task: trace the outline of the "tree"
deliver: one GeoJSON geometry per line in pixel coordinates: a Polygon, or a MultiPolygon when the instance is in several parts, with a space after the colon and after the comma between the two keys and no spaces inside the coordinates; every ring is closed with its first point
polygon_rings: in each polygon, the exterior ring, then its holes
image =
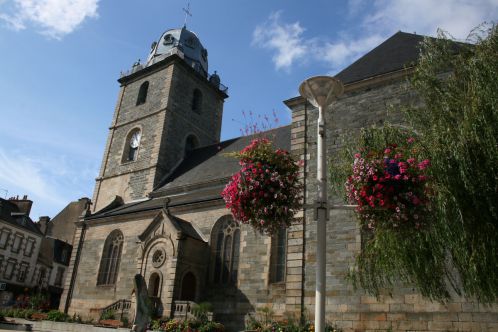
{"type": "MultiPolygon", "coordinates": [[[[353,283],[377,295],[382,288],[391,287],[400,280],[413,284],[424,296],[441,301],[448,299],[453,289],[458,294],[486,303],[495,301],[498,296],[498,31],[496,26],[481,26],[471,33],[468,44],[454,42],[441,32],[437,38],[426,38],[421,48],[421,56],[411,81],[425,105],[421,108],[406,110],[406,118],[412,129],[407,131],[389,127],[365,130],[359,141],[361,147],[379,149],[401,137],[416,135],[420,157],[432,161],[428,170],[432,192],[430,206],[430,224],[419,231],[408,234],[375,230],[356,259],[356,268],[352,275],[353,283]]],[[[332,175],[336,179],[346,174],[342,171],[332,175]]],[[[333,171],[342,170],[336,167],[333,171]]]]}

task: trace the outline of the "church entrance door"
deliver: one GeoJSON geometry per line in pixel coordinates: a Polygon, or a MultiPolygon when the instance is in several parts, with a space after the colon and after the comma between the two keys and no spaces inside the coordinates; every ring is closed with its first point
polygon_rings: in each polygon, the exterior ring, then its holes
{"type": "Polygon", "coordinates": [[[195,301],[196,289],[196,279],[192,272],[187,272],[183,278],[182,284],[181,295],[181,300],[188,301],[195,301]]]}

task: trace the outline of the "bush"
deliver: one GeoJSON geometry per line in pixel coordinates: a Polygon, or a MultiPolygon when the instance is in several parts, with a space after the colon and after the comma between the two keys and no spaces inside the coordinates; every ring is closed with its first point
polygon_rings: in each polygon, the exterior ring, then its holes
{"type": "MultiPolygon", "coordinates": [[[[406,215],[406,225],[418,225],[420,232],[414,232],[408,229],[393,231],[385,227],[377,227],[382,224],[399,226],[398,222],[389,218],[395,214],[379,206],[380,200],[357,201],[371,211],[360,216],[360,225],[367,241],[362,241],[362,247],[350,276],[354,284],[375,295],[398,286],[400,282],[413,286],[425,297],[443,302],[448,301],[453,293],[485,303],[493,303],[498,296],[498,180],[498,74],[498,28],[493,26],[486,31],[474,31],[469,40],[473,45],[460,43],[450,40],[444,33],[437,38],[427,38],[422,45],[420,58],[411,81],[414,88],[423,102],[422,107],[405,109],[406,119],[412,129],[397,130],[401,133],[412,131],[410,135],[417,135],[419,160],[430,159],[430,165],[427,169],[427,184],[432,191],[427,196],[428,204],[417,204],[417,217],[424,215],[425,223],[410,221],[410,215],[415,217],[414,209],[406,215]],[[427,212],[419,208],[427,205],[427,212]]],[[[379,151],[400,138],[390,126],[366,129],[354,149],[363,148],[369,151],[379,151]]],[[[339,192],[347,180],[341,164],[349,163],[349,170],[355,158],[350,148],[338,163],[334,162],[331,167],[331,176],[339,192]]],[[[422,194],[423,185],[418,188],[422,194]]]]}
{"type": "Polygon", "coordinates": [[[66,314],[57,310],[53,310],[49,312],[48,311],[48,315],[47,319],[51,321],[62,322],[67,321],[67,320],[69,316],[66,314]]]}
{"type": "Polygon", "coordinates": [[[83,321],[80,315],[79,315],[75,313],[74,313],[72,317],[70,319],[71,322],[78,323],[83,323],[83,321]]]}
{"type": "Polygon", "coordinates": [[[225,330],[224,326],[220,323],[215,322],[211,321],[208,321],[199,326],[198,331],[201,332],[224,332],[225,330]]]}
{"type": "Polygon", "coordinates": [[[28,301],[30,309],[40,310],[44,311],[49,309],[50,305],[48,297],[48,295],[43,293],[37,293],[30,296],[28,301]]]}
{"type": "Polygon", "coordinates": [[[202,302],[200,303],[195,305],[192,309],[192,313],[199,321],[204,322],[208,320],[208,313],[212,311],[212,306],[210,303],[206,302],[202,302]]]}
{"type": "Polygon", "coordinates": [[[114,310],[107,310],[103,312],[100,319],[103,320],[111,320],[115,319],[116,315],[114,310]]]}

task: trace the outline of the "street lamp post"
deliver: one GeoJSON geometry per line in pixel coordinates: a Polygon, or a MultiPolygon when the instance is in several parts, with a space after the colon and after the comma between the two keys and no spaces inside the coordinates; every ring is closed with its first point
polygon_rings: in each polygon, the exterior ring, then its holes
{"type": "Polygon", "coordinates": [[[314,106],[318,108],[319,114],[318,120],[317,141],[317,198],[315,204],[315,217],[317,221],[317,245],[316,258],[317,262],[316,273],[315,318],[315,332],[323,332],[325,328],[325,318],[326,264],[326,222],[329,218],[327,192],[327,171],[326,148],[326,122],[324,114],[325,109],[339,96],[342,94],[344,89],[342,84],[338,79],[328,76],[317,76],[306,79],[300,86],[299,89],[300,94],[314,106]]]}

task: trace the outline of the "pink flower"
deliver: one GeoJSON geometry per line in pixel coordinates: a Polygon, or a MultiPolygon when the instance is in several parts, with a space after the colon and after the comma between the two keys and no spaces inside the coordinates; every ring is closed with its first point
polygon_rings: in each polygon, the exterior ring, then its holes
{"type": "Polygon", "coordinates": [[[415,139],[412,137],[411,137],[407,139],[407,143],[411,144],[415,142],[415,139]]]}
{"type": "Polygon", "coordinates": [[[390,154],[391,153],[391,149],[389,148],[387,148],[384,150],[384,154],[390,154]]]}

